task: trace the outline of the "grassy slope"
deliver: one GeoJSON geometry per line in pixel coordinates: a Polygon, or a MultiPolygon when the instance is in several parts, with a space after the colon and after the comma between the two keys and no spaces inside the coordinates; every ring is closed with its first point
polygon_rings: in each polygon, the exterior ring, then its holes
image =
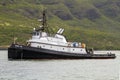
{"type": "Polygon", "coordinates": [[[37,27],[39,24],[37,21],[37,19],[41,17],[41,13],[43,9],[47,8],[48,12],[49,25],[54,27],[54,31],[56,31],[59,27],[63,27],[66,30],[64,34],[66,35],[68,40],[73,41],[80,41],[86,43],[90,48],[91,46],[94,47],[96,49],[120,49],[120,42],[119,44],[120,38],[120,34],[119,29],[120,31],[120,25],[119,20],[120,22],[120,16],[119,11],[120,13],[120,7],[118,1],[120,0],[96,0],[69,0],[22,0],[5,0],[1,0],[0,3],[0,45],[8,45],[12,42],[13,38],[13,36],[17,36],[18,38],[18,40],[17,41],[21,43],[25,43],[26,40],[30,38],[30,34],[28,33],[31,33],[33,27],[37,27]]]}

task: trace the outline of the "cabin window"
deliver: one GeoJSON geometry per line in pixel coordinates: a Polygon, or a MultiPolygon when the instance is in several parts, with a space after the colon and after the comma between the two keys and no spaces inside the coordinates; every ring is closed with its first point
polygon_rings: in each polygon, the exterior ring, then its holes
{"type": "Polygon", "coordinates": [[[63,49],[64,51],[64,48],[63,49]]]}
{"type": "Polygon", "coordinates": [[[33,32],[34,37],[36,34],[36,32],[33,32]]]}
{"type": "Polygon", "coordinates": [[[37,33],[37,37],[39,35],[38,31],[37,33]]]}
{"type": "Polygon", "coordinates": [[[33,32],[34,37],[35,36],[38,36],[39,34],[39,32],[33,32]]]}
{"type": "Polygon", "coordinates": [[[74,49],[73,50],[74,52],[74,49]]]}

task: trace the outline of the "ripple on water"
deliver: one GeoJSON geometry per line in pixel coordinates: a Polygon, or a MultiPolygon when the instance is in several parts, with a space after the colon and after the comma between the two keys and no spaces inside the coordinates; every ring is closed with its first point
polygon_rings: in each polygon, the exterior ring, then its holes
{"type": "MultiPolygon", "coordinates": [[[[91,60],[87,59],[88,60],[83,59],[85,60],[26,60],[12,61],[8,61],[6,55],[7,57],[7,51],[2,51],[1,53],[0,51],[1,56],[0,57],[0,80],[119,80],[119,64],[120,54],[119,56],[118,54],[116,59],[100,60],[94,60],[96,59],[91,60]]],[[[103,51],[102,52],[103,53],[106,53],[106,51],[103,51]]],[[[97,52],[101,53],[101,52],[101,51],[97,51],[97,52]]],[[[120,53],[120,51],[119,51],[116,53],[120,53]]],[[[114,52],[115,54],[115,51],[114,52]]]]}

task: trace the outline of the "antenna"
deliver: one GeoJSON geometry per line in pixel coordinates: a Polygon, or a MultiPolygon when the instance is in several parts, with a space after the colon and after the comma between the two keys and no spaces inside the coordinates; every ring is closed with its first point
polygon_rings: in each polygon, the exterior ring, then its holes
{"type": "Polygon", "coordinates": [[[43,19],[42,23],[43,21],[42,26],[43,24],[42,29],[44,31],[47,24],[46,21],[47,21],[46,18],[46,10],[44,10],[43,13],[43,19]]]}

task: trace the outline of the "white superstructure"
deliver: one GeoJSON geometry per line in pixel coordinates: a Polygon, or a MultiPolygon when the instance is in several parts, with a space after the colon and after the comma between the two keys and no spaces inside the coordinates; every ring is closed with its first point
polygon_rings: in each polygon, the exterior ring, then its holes
{"type": "Polygon", "coordinates": [[[85,44],[82,44],[78,42],[67,42],[66,38],[61,34],[64,32],[64,29],[60,28],[57,32],[56,34],[52,34],[52,35],[49,33],[45,31],[46,25],[46,18],[45,13],[44,11],[43,16],[42,22],[43,22],[41,27],[39,28],[41,29],[36,30],[34,27],[33,32],[33,34],[31,39],[27,41],[29,45],[29,46],[34,47],[47,49],[57,51],[71,53],[86,54],[87,54],[85,47],[85,44]]]}
{"type": "Polygon", "coordinates": [[[73,53],[87,54],[87,52],[86,52],[84,44],[83,44],[76,42],[67,42],[65,37],[62,35],[63,31],[63,29],[60,28],[56,34],[55,35],[51,35],[45,32],[39,31],[35,31],[34,29],[33,34],[33,35],[31,39],[27,41],[31,47],[35,47],[47,49],[52,50],[64,52],[73,53]],[[60,30],[62,30],[62,32],[59,33],[60,30]]]}

